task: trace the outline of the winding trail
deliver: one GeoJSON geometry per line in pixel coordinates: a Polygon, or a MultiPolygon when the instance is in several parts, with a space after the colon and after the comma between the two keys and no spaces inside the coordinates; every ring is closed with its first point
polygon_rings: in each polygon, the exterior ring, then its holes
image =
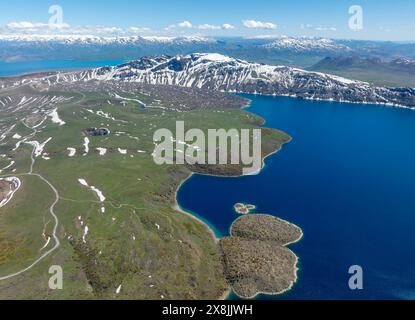
{"type": "MultiPolygon", "coordinates": [[[[16,174],[13,176],[34,176],[40,179],[48,185],[55,195],[55,199],[49,208],[49,211],[55,222],[52,235],[54,239],[55,243],[54,247],[50,249],[38,258],[31,264],[27,267],[15,273],[0,277],[0,281],[7,280],[18,276],[30,270],[51,254],[60,247],[60,241],[57,235],[57,231],[59,224],[59,220],[57,216],[54,211],[55,206],[59,203],[60,197],[58,190],[53,186],[53,184],[40,174],[33,173],[33,169],[36,161],[34,156],[36,148],[36,146],[33,146],[33,150],[31,154],[31,163],[30,168],[28,173],[22,174],[16,174]]],[[[34,131],[23,139],[25,140],[34,137],[38,131],[36,128],[39,126],[30,127],[25,124],[23,119],[22,122],[29,129],[34,131]]],[[[84,94],[80,92],[82,98],[78,103],[82,102],[85,98],[84,94]]]]}
{"type": "MultiPolygon", "coordinates": [[[[56,234],[59,224],[59,220],[54,211],[55,206],[56,206],[60,199],[59,193],[55,187],[46,178],[39,174],[33,173],[33,169],[35,162],[34,154],[36,147],[35,145],[31,154],[31,163],[29,172],[25,174],[15,175],[16,176],[33,176],[37,177],[47,184],[54,193],[55,195],[55,199],[49,209],[50,214],[51,214],[55,221],[55,226],[54,226],[52,235],[55,241],[54,247],[47,251],[30,265],[24,269],[12,274],[6,276],[0,277],[0,281],[6,280],[17,276],[30,270],[31,269],[57,249],[58,249],[60,245],[60,241],[56,234]]],[[[37,130],[33,128],[34,132],[26,137],[27,138],[36,136],[37,130]]]]}
{"type": "Polygon", "coordinates": [[[53,191],[55,195],[55,200],[49,209],[50,214],[51,214],[55,221],[55,224],[52,235],[55,241],[55,246],[46,252],[36,260],[30,265],[24,269],[12,274],[2,277],[0,277],[0,281],[6,280],[20,275],[28,271],[34,267],[40,262],[52,253],[57,249],[58,249],[60,245],[60,241],[56,234],[57,233],[57,229],[59,225],[59,220],[54,211],[54,207],[56,206],[59,201],[60,197],[58,192],[56,188],[46,179],[42,176],[38,174],[29,173],[27,174],[23,174],[19,176],[35,176],[39,178],[47,184],[53,191]]]}

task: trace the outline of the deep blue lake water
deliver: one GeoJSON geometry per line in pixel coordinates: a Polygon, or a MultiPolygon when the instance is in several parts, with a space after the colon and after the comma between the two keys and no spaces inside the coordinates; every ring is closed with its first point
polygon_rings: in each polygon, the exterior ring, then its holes
{"type": "Polygon", "coordinates": [[[124,63],[124,60],[102,60],[98,61],[68,60],[41,60],[37,61],[26,61],[8,62],[0,61],[0,77],[12,76],[17,75],[24,74],[41,71],[62,70],[80,69],[91,68],[116,65],[124,63]]]}
{"type": "Polygon", "coordinates": [[[266,119],[266,126],[280,129],[293,136],[293,141],[283,147],[282,151],[266,159],[266,167],[259,175],[239,178],[223,178],[195,175],[185,183],[178,193],[178,201],[183,208],[193,212],[213,226],[219,236],[229,235],[229,226],[238,216],[233,211],[233,205],[238,202],[250,203],[258,206],[257,212],[273,214],[296,224],[302,228],[305,235],[302,241],[289,247],[300,257],[299,280],[291,291],[275,299],[415,299],[415,111],[364,105],[299,100],[285,97],[248,96],[253,102],[248,111],[258,114],[266,119]],[[353,265],[360,265],[364,272],[364,290],[354,292],[348,288],[349,268],[353,265]]]}

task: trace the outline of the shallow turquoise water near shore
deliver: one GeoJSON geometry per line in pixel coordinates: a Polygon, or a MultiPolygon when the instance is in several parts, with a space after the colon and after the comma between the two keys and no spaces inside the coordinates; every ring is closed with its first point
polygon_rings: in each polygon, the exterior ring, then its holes
{"type": "Polygon", "coordinates": [[[238,216],[233,210],[233,205],[238,202],[257,204],[257,212],[273,214],[296,224],[304,230],[304,237],[301,242],[290,246],[300,259],[299,281],[290,292],[278,297],[261,296],[260,299],[406,299],[415,298],[415,216],[415,111],[367,105],[302,100],[283,97],[246,96],[254,101],[248,110],[266,118],[266,126],[280,129],[293,136],[293,141],[285,145],[281,151],[266,159],[266,167],[259,175],[239,178],[223,178],[195,175],[186,182],[178,192],[178,200],[181,207],[196,213],[215,227],[219,236],[227,236],[231,224],[238,216]],[[351,265],[361,265],[364,271],[364,291],[351,291],[348,286],[349,275],[348,270],[351,265]]]}

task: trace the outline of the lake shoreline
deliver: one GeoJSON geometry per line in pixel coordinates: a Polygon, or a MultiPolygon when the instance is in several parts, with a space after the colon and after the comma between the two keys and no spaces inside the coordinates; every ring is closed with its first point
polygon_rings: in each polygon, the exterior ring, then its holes
{"type": "MultiPolygon", "coordinates": [[[[264,170],[266,166],[266,162],[267,158],[278,153],[280,151],[281,151],[284,145],[291,142],[293,138],[290,135],[288,140],[280,145],[276,150],[262,157],[262,162],[261,167],[258,171],[248,174],[250,175],[239,174],[241,175],[224,176],[212,174],[208,174],[198,173],[191,172],[186,178],[182,180],[176,190],[175,195],[175,202],[173,206],[174,210],[183,214],[191,218],[205,226],[210,234],[216,245],[219,245],[220,240],[227,236],[220,235],[216,228],[207,221],[206,221],[201,218],[195,213],[186,210],[181,207],[178,198],[178,194],[183,185],[191,179],[194,175],[199,174],[202,176],[207,176],[225,178],[227,179],[232,178],[237,179],[246,176],[250,176],[258,174],[264,170]]],[[[291,290],[294,285],[297,281],[298,277],[297,275],[298,269],[297,265],[299,260],[296,255],[296,260],[295,265],[297,266],[293,269],[295,280],[290,287],[282,292],[272,293],[259,293],[253,297],[247,299],[255,299],[258,295],[262,294],[273,295],[278,295],[287,291],[291,290]]],[[[228,284],[228,289],[220,296],[219,300],[228,300],[232,292],[235,294],[228,284]]],[[[240,109],[247,112],[250,112],[246,110],[252,106],[252,100],[249,99],[249,102],[245,105],[240,109]]],[[[260,126],[261,128],[266,124],[266,119],[262,118],[260,126]]],[[[301,236],[297,241],[292,242],[294,243],[300,241],[303,236],[303,232],[301,236]]]]}

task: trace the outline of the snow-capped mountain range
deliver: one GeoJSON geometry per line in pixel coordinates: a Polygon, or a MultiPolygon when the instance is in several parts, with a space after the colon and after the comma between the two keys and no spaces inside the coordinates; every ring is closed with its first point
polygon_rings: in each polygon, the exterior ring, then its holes
{"type": "MultiPolygon", "coordinates": [[[[32,43],[43,44],[48,44],[48,43],[69,45],[73,44],[82,45],[131,45],[158,44],[176,44],[176,45],[193,43],[208,44],[216,43],[216,39],[203,36],[184,36],[180,37],[164,36],[117,36],[111,37],[88,35],[65,35],[61,34],[47,35],[15,35],[0,35],[0,42],[7,43],[34,44],[32,43]]],[[[247,38],[246,41],[255,40],[267,40],[267,43],[259,46],[265,49],[282,50],[287,50],[294,53],[321,52],[331,53],[334,52],[350,52],[352,49],[331,39],[321,38],[312,38],[302,37],[298,38],[292,37],[281,37],[269,36],[271,37],[247,38]]]]}
{"type": "Polygon", "coordinates": [[[157,35],[153,36],[130,35],[120,36],[46,34],[42,35],[28,34],[0,34],[0,61],[12,62],[19,61],[48,60],[76,60],[80,59],[93,61],[104,60],[131,60],[137,57],[166,54],[171,56],[189,54],[195,52],[215,52],[233,57],[271,64],[277,63],[306,68],[327,57],[350,56],[378,57],[384,60],[392,60],[398,58],[415,59],[415,44],[332,39],[323,38],[295,37],[269,35],[246,38],[239,37],[227,38],[218,38],[199,35],[174,37],[157,35]]]}
{"type": "Polygon", "coordinates": [[[25,79],[26,83],[31,82],[40,82],[49,86],[55,83],[75,82],[82,81],[120,81],[162,85],[171,85],[229,92],[242,92],[255,94],[292,96],[309,99],[331,100],[344,102],[369,103],[415,107],[415,89],[407,88],[394,88],[376,87],[364,82],[356,81],[317,72],[312,72],[285,66],[275,66],[249,62],[215,53],[196,53],[187,55],[147,57],[118,66],[98,68],[84,71],[59,73],[38,78],[25,79]]]}
{"type": "Polygon", "coordinates": [[[352,49],[345,45],[337,43],[333,39],[319,38],[301,38],[283,37],[276,40],[271,43],[264,45],[265,48],[276,50],[288,50],[296,53],[317,52],[336,53],[340,52],[345,53],[352,51],[352,49]]]}
{"type": "Polygon", "coordinates": [[[120,44],[157,43],[157,44],[188,43],[208,43],[215,40],[201,36],[187,36],[179,37],[157,36],[126,36],[108,37],[89,35],[61,35],[57,34],[55,35],[0,35],[0,42],[34,43],[47,43],[74,44],[92,44],[97,45],[120,44]]]}

